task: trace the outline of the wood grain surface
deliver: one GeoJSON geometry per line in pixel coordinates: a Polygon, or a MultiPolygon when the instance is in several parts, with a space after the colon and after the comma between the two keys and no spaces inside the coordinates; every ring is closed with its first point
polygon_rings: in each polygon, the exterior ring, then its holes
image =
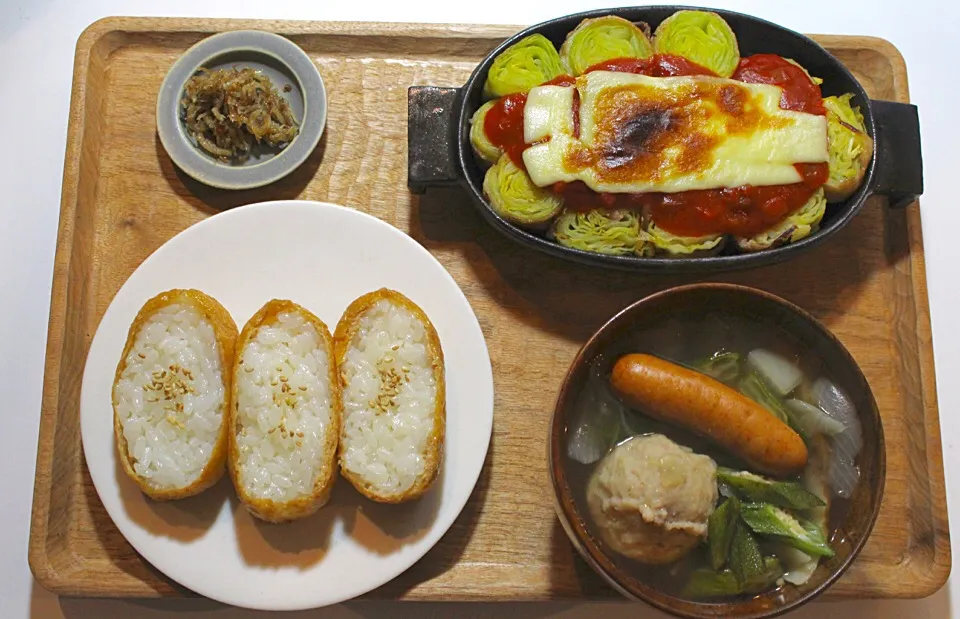
{"type": "MultiPolygon", "coordinates": [[[[510,242],[480,220],[465,192],[454,187],[413,196],[406,189],[406,95],[408,85],[461,85],[483,55],[518,28],[485,26],[119,18],[108,18],[88,27],[77,46],[52,297],[29,557],[40,584],[60,594],[152,597],[190,594],[145,563],[117,531],[99,501],[85,467],[80,441],[78,400],[86,351],[102,314],[120,286],[141,261],[174,234],[223,209],[261,200],[297,198],[330,201],[373,214],[405,231],[431,251],[453,275],[476,310],[491,353],[496,389],[494,434],[485,469],[466,508],[445,537],[414,568],[370,595],[381,598],[464,600],[611,598],[617,596],[576,555],[554,515],[546,462],[547,427],[560,381],[579,346],[613,313],[646,294],[693,278],[647,278],[561,262],[510,242]],[[176,170],[155,133],[155,103],[160,82],[175,59],[189,46],[211,33],[238,28],[264,29],[289,36],[315,60],[326,83],[330,101],[326,135],[307,162],[281,183],[250,191],[222,192],[196,183],[176,170]]],[[[919,208],[891,211],[875,197],[849,226],[817,249],[783,265],[711,279],[748,284],[774,292],[812,312],[837,334],[861,365],[880,405],[886,436],[888,470],[883,508],[870,541],[850,571],[828,593],[828,597],[921,597],[936,591],[948,577],[951,562],[919,208]]],[[[815,37],[846,64],[874,98],[908,101],[906,66],[896,48],[876,38],[824,36],[815,37]]]]}

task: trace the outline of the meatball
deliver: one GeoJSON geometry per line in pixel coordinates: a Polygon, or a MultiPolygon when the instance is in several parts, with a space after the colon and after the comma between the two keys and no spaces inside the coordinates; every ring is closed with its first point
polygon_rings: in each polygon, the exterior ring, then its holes
{"type": "Polygon", "coordinates": [[[677,560],[695,547],[706,536],[708,519],[713,510],[718,497],[715,462],[708,456],[696,454],[660,434],[634,437],[620,444],[603,459],[594,472],[587,487],[587,501],[590,513],[605,542],[618,553],[646,564],[664,564],[677,560]]]}

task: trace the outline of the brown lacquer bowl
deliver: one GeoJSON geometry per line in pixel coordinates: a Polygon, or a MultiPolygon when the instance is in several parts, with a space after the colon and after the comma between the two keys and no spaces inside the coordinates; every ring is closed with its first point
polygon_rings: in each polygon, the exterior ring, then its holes
{"type": "Polygon", "coordinates": [[[558,516],[571,541],[588,564],[614,587],[629,598],[642,600],[662,610],[681,617],[757,619],[780,615],[812,600],[833,584],[853,562],[869,536],[880,508],[885,476],[885,456],[883,430],[877,405],[866,379],[854,360],[838,339],[813,317],[798,307],[769,293],[738,285],[709,283],[676,287],[649,296],[631,305],[613,317],[592,336],[575,358],[561,388],[550,428],[548,454],[558,516]],[[571,483],[571,466],[566,453],[568,426],[578,395],[585,386],[592,363],[598,356],[616,349],[637,332],[674,318],[692,318],[718,308],[727,314],[777,328],[789,338],[801,343],[811,355],[820,359],[823,369],[833,382],[844,389],[857,407],[863,430],[863,446],[857,458],[861,479],[848,503],[846,513],[832,520],[831,544],[837,555],[821,562],[808,582],[800,586],[789,585],[751,597],[746,596],[725,602],[694,602],[676,597],[639,578],[634,570],[605,545],[589,524],[580,485],[571,483]]]}

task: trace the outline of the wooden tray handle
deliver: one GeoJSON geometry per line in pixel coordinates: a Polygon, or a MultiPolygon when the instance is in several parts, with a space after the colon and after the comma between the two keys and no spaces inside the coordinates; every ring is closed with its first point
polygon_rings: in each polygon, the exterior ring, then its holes
{"type": "Polygon", "coordinates": [[[871,100],[874,122],[874,133],[877,141],[876,150],[876,168],[874,176],[874,192],[888,197],[890,208],[903,208],[915,201],[923,192],[923,171],[918,110],[915,105],[881,100],[871,100]]]}
{"type": "Polygon", "coordinates": [[[408,187],[414,194],[421,194],[430,186],[456,185],[461,176],[457,158],[457,140],[456,113],[459,103],[460,88],[449,88],[429,86],[413,86],[408,88],[408,187]]]}

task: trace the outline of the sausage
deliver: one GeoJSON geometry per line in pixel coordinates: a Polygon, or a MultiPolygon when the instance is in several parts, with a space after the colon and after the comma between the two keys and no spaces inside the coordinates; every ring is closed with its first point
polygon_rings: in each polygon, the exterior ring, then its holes
{"type": "Polygon", "coordinates": [[[806,464],[808,453],[804,442],[796,432],[762,406],[731,388],[703,374],[647,354],[629,354],[618,359],[611,372],[611,387],[627,403],[660,420],[679,425],[711,439],[742,459],[758,471],[777,476],[785,476],[799,472],[806,464]]]}

